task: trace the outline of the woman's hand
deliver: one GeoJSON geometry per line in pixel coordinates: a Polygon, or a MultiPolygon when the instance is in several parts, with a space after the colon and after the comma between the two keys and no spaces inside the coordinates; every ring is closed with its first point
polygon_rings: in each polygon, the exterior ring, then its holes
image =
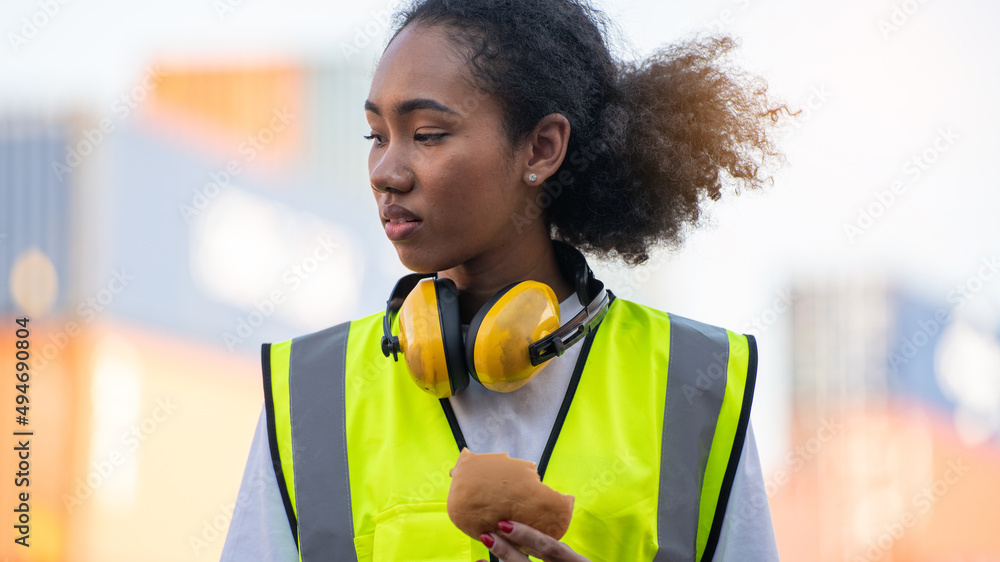
{"type": "Polygon", "coordinates": [[[489,548],[490,552],[505,562],[528,562],[527,554],[547,562],[589,562],[586,558],[576,553],[567,545],[523,523],[504,521],[499,521],[498,526],[498,531],[494,533],[484,533],[479,539],[489,548]]]}

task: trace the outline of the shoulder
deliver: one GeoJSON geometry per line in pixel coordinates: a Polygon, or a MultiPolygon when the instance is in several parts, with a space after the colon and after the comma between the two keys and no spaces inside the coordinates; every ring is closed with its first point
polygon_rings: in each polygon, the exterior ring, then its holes
{"type": "Polygon", "coordinates": [[[757,359],[757,347],[754,337],[729,330],[725,328],[661,310],[616,297],[601,325],[607,342],[613,346],[625,346],[630,349],[655,349],[670,350],[665,355],[673,365],[696,376],[706,372],[714,378],[720,378],[726,372],[738,373],[752,385],[755,378],[757,359]]]}
{"type": "Polygon", "coordinates": [[[724,327],[703,322],[619,297],[616,297],[608,311],[608,317],[616,324],[636,324],[645,325],[651,328],[659,325],[667,329],[693,333],[711,337],[717,337],[721,334],[728,336],[742,336],[742,334],[729,330],[724,327]]]}

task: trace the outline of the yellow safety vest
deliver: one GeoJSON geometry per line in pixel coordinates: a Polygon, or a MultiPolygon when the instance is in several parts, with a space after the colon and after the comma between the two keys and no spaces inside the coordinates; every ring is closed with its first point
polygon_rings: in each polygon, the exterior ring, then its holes
{"type": "MultiPolygon", "coordinates": [[[[568,390],[537,470],[546,484],[575,498],[573,517],[563,541],[591,561],[712,560],[749,420],[756,369],[756,343],[750,337],[616,298],[598,328],[585,339],[568,390]]],[[[464,441],[448,399],[438,400],[412,384],[404,362],[387,361],[379,349],[383,312],[287,341],[263,346],[265,402],[270,448],[291,528],[303,561],[473,561],[490,557],[485,546],[456,529],[446,513],[449,475],[464,441]]]]}

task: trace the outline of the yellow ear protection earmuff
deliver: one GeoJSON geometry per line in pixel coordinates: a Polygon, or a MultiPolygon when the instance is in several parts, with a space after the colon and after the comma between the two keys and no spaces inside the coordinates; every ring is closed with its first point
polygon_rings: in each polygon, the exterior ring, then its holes
{"type": "Polygon", "coordinates": [[[554,246],[561,273],[574,282],[576,293],[585,309],[560,326],[559,302],[551,287],[532,280],[509,284],[485,303],[473,318],[463,345],[457,291],[453,281],[430,274],[411,274],[400,279],[392,291],[383,320],[384,335],[381,342],[383,354],[398,361],[398,353],[403,352],[411,377],[421,388],[439,398],[451,396],[467,386],[469,374],[491,391],[509,392],[520,388],[545,367],[548,360],[564,353],[566,349],[582,339],[600,323],[607,310],[609,296],[602,283],[594,277],[582,254],[567,243],[555,241],[554,246]],[[392,335],[390,328],[398,314],[399,336],[392,335]]]}
{"type": "Polygon", "coordinates": [[[387,358],[390,354],[398,361],[397,353],[402,351],[413,380],[425,391],[442,398],[450,396],[467,386],[469,378],[464,359],[457,289],[450,279],[430,279],[437,274],[413,274],[402,277],[397,283],[387,304],[387,311],[383,321],[382,351],[387,358]],[[392,336],[390,330],[391,321],[398,311],[400,336],[392,336]]]}

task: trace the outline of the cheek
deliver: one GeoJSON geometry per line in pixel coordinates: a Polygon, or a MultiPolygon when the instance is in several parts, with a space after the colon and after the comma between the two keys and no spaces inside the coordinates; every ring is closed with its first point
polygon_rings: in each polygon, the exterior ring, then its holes
{"type": "Polygon", "coordinates": [[[456,221],[464,224],[483,225],[497,222],[499,218],[509,212],[511,205],[512,187],[505,184],[504,179],[498,176],[495,170],[465,169],[457,171],[449,178],[446,189],[441,192],[438,202],[456,221]]]}
{"type": "Polygon", "coordinates": [[[491,155],[485,155],[481,150],[465,156],[449,165],[452,175],[460,187],[460,194],[466,197],[470,206],[480,206],[489,211],[496,211],[509,207],[509,200],[517,195],[516,182],[510,176],[505,163],[491,155]]]}
{"type": "Polygon", "coordinates": [[[519,204],[523,208],[523,194],[518,188],[517,179],[511,177],[508,164],[501,158],[500,149],[489,142],[478,145],[463,137],[462,142],[433,161],[426,161],[427,166],[417,172],[426,186],[433,186],[433,193],[427,192],[426,196],[434,214],[446,224],[449,231],[471,233],[496,230],[498,223],[508,222],[508,217],[519,204]]]}

